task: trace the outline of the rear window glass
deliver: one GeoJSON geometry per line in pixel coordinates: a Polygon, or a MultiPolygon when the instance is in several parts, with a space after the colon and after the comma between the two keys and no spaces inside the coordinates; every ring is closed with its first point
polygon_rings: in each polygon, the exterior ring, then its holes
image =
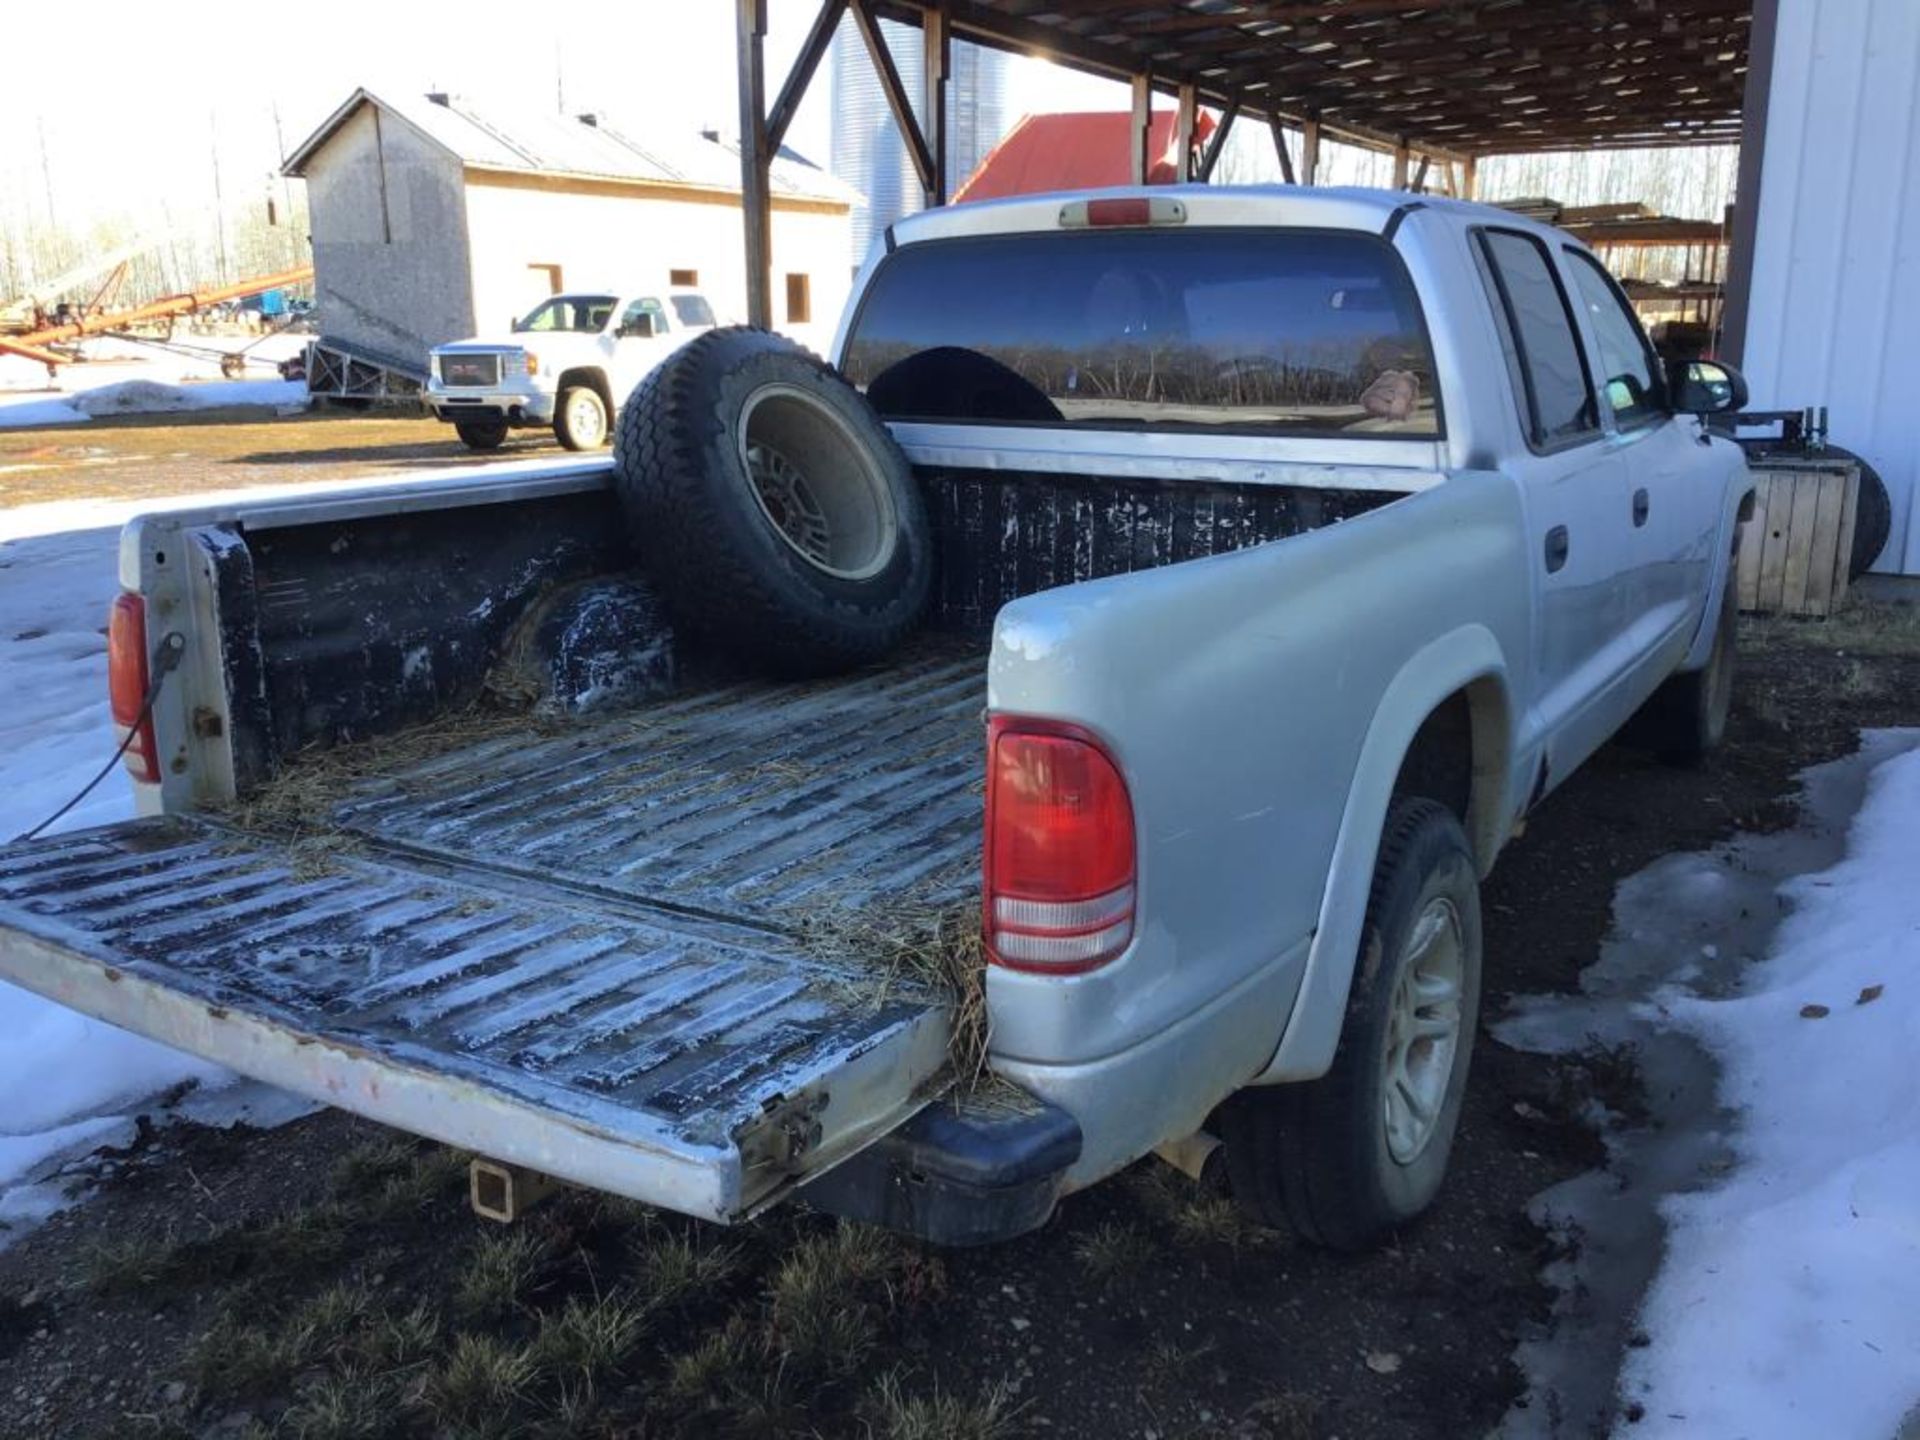
{"type": "Polygon", "coordinates": [[[1378,237],[1349,232],[1182,229],[983,237],[902,247],[878,268],[850,332],[842,368],[888,419],[1133,428],[1206,427],[1284,433],[1427,437],[1442,433],[1432,362],[1415,294],[1396,254],[1378,237]]]}

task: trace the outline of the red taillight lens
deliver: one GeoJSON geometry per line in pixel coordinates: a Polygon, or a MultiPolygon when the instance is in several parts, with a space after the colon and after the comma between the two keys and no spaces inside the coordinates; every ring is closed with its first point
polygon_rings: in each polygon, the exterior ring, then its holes
{"type": "Polygon", "coordinates": [[[1132,939],[1134,918],[1136,839],[1130,797],[1118,768],[1093,737],[1074,727],[997,715],[990,720],[984,877],[986,945],[992,961],[1013,969],[1058,973],[1083,972],[1116,958],[1132,939]]]}
{"type": "Polygon", "coordinates": [[[150,681],[143,598],[133,593],[121,593],[111,605],[108,632],[108,669],[110,706],[116,729],[116,742],[122,741],[137,724],[139,732],[125,751],[126,768],[135,780],[152,783],[160,779],[157,751],[151,715],[141,718],[150,681]]]}

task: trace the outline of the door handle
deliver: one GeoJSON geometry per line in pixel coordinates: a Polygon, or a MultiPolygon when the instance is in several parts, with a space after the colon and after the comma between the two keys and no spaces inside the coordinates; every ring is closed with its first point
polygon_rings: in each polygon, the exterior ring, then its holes
{"type": "Polygon", "coordinates": [[[1650,507],[1649,493],[1644,487],[1635,491],[1632,500],[1632,517],[1635,528],[1644,526],[1648,518],[1650,507]]]}
{"type": "Polygon", "coordinates": [[[1569,531],[1565,525],[1550,528],[1545,537],[1545,566],[1549,573],[1557,572],[1566,564],[1570,547],[1569,531]]]}

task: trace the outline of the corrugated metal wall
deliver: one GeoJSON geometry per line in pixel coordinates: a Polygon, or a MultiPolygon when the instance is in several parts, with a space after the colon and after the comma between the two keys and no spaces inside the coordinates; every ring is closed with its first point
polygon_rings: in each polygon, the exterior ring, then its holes
{"type": "Polygon", "coordinates": [[[1920,574],[1920,524],[1914,520],[1916,484],[1920,484],[1920,0],[1780,0],[1768,110],[1744,364],[1756,409],[1828,404],[1832,439],[1868,457],[1888,484],[1894,507],[1893,528],[1877,570],[1920,574]]]}

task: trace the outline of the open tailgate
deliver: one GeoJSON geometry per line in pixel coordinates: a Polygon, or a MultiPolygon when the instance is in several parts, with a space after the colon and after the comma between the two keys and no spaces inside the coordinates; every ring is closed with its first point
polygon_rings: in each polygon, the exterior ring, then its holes
{"type": "Polygon", "coordinates": [[[0,977],[111,1023],[384,1123],[567,1179],[712,1220],[740,1220],[896,1126],[945,1085],[948,1011],[937,996],[828,967],[767,926],[593,894],[589,901],[518,875],[363,847],[314,861],[279,841],[197,817],[161,817],[0,848],[0,977]]]}

